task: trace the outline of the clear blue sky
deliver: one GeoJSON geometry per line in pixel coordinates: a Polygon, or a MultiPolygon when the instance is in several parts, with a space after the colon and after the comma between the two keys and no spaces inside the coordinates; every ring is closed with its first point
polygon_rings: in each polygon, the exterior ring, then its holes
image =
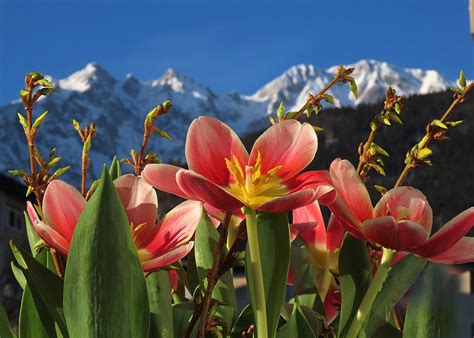
{"type": "Polygon", "coordinates": [[[455,79],[460,68],[464,68],[469,78],[474,78],[474,43],[469,35],[468,0],[450,0],[296,1],[253,1],[229,1],[225,4],[207,1],[181,1],[152,3],[148,1],[131,1],[71,2],[0,0],[0,105],[16,97],[26,71],[37,70],[62,78],[93,60],[99,63],[120,79],[130,72],[143,81],[158,78],[168,66],[186,74],[220,92],[234,90],[247,95],[294,64],[309,63],[322,67],[340,63],[349,63],[364,58],[379,59],[403,66],[437,69],[445,76],[455,79]]]}

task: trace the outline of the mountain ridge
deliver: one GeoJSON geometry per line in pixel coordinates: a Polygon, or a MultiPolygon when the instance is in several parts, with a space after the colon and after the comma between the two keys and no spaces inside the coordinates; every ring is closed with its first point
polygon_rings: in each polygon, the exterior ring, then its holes
{"type": "MultiPolygon", "coordinates": [[[[108,163],[115,153],[121,158],[126,157],[130,148],[137,148],[141,142],[143,120],[146,113],[158,104],[169,98],[174,105],[173,111],[157,120],[158,127],[167,131],[176,141],[172,142],[156,138],[151,141],[150,149],[159,149],[158,154],[166,161],[182,162],[184,157],[184,141],[189,123],[199,115],[210,115],[222,120],[242,135],[258,130],[267,125],[267,116],[275,111],[282,100],[288,110],[297,109],[304,104],[308,93],[318,92],[332,78],[336,66],[325,69],[319,69],[313,65],[294,65],[251,95],[241,95],[235,92],[219,93],[188,76],[170,68],[161,77],[144,83],[130,73],[123,79],[117,79],[98,63],[92,62],[63,79],[53,80],[61,90],[51,96],[38,101],[36,115],[47,109],[49,114],[38,135],[39,148],[44,154],[57,145],[58,152],[65,160],[62,165],[80,162],[81,144],[71,125],[73,117],[81,123],[95,122],[97,126],[97,137],[92,144],[92,177],[99,177],[102,163],[108,163]]],[[[346,84],[337,84],[328,92],[335,97],[335,107],[354,107],[361,104],[371,104],[383,100],[386,87],[391,86],[401,95],[423,94],[444,91],[454,83],[444,78],[436,71],[397,67],[387,63],[374,60],[362,60],[346,66],[355,66],[354,76],[359,87],[359,100],[355,100],[346,84]]],[[[27,166],[28,155],[23,133],[16,119],[16,111],[24,111],[19,100],[0,107],[0,122],[11,127],[0,129],[2,159],[0,163],[0,170],[19,169],[27,166]]],[[[77,165],[69,175],[72,180],[79,180],[80,171],[77,165]]]]}

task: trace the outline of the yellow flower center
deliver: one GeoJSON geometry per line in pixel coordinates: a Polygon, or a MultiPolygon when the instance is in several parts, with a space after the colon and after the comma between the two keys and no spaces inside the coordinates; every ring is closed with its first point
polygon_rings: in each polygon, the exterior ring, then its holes
{"type": "Polygon", "coordinates": [[[232,161],[226,158],[225,159],[227,167],[233,178],[233,181],[226,190],[235,197],[251,208],[255,208],[262,204],[288,193],[288,188],[282,182],[280,178],[276,175],[283,166],[279,165],[262,174],[261,155],[258,151],[256,162],[254,166],[245,166],[245,173],[237,157],[233,154],[232,161]]]}

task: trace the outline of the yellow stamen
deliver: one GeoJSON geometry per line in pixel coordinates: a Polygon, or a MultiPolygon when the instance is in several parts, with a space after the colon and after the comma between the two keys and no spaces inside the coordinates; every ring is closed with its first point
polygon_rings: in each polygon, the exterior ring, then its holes
{"type": "Polygon", "coordinates": [[[233,182],[229,185],[228,190],[232,195],[239,199],[248,206],[252,208],[256,207],[277,197],[283,196],[288,193],[288,189],[277,175],[282,166],[279,165],[269,170],[265,173],[262,172],[262,157],[259,151],[254,166],[245,166],[245,174],[237,157],[233,155],[232,160],[225,159],[226,165],[233,178],[233,182]]]}

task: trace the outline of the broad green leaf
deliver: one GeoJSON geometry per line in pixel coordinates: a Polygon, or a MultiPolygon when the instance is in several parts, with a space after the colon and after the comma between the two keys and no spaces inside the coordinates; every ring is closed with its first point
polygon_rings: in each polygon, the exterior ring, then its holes
{"type": "Polygon", "coordinates": [[[114,157],[111,164],[109,172],[112,180],[114,180],[119,177],[121,176],[121,170],[120,163],[116,155],[114,157]]]}
{"type": "MultiPolygon", "coordinates": [[[[25,250],[11,243],[12,251],[19,265],[22,270],[35,304],[39,312],[40,317],[43,321],[44,326],[47,327],[51,317],[53,320],[53,328],[55,321],[64,337],[68,337],[68,332],[65,321],[63,311],[63,280],[53,272],[34,258],[25,250]]],[[[43,249],[36,257],[46,263],[49,252],[43,249]]]]}
{"type": "Polygon", "coordinates": [[[16,336],[15,332],[12,329],[9,322],[7,314],[2,306],[0,306],[0,337],[5,338],[15,338],[16,336]]]}
{"type": "Polygon", "coordinates": [[[371,278],[371,268],[367,252],[367,248],[365,243],[347,234],[344,240],[339,257],[339,269],[342,300],[342,304],[340,314],[339,330],[338,337],[344,337],[352,320],[356,314],[359,306],[369,286],[371,278]]]}
{"type": "MultiPolygon", "coordinates": [[[[194,254],[199,281],[205,280],[207,278],[208,270],[213,266],[213,257],[219,236],[219,234],[210,220],[206,213],[203,213],[200,221],[195,233],[194,254]]],[[[217,308],[216,316],[222,318],[230,327],[237,316],[237,305],[236,296],[233,284],[233,279],[232,272],[228,270],[221,278],[213,289],[212,298],[228,306],[224,307],[219,305],[217,308]],[[233,308],[233,311],[229,311],[229,307],[233,308]]],[[[208,283],[203,283],[206,288],[208,283]]]]}
{"type": "Polygon", "coordinates": [[[417,279],[420,274],[426,265],[426,260],[412,255],[409,255],[398,262],[391,268],[386,279],[383,284],[381,289],[374,302],[370,313],[367,318],[361,331],[368,337],[372,336],[376,329],[391,317],[391,311],[394,306],[409,289],[417,279]]]}
{"type": "Polygon", "coordinates": [[[415,285],[414,289],[410,294],[410,299],[406,315],[404,328],[403,337],[431,338],[456,337],[460,336],[456,329],[456,324],[459,317],[456,312],[457,306],[455,295],[457,291],[457,284],[455,280],[440,266],[429,264],[419,283],[415,285]]]}
{"type": "Polygon", "coordinates": [[[173,325],[173,317],[171,305],[172,301],[170,282],[168,272],[164,270],[160,270],[149,275],[146,279],[151,318],[150,319],[150,328],[149,337],[172,338],[174,334],[173,325]]]}
{"type": "MultiPolygon", "coordinates": [[[[189,323],[194,311],[194,302],[185,302],[183,303],[176,304],[172,306],[173,314],[173,319],[174,337],[183,337],[185,333],[189,323]]],[[[194,327],[192,332],[191,337],[196,337],[198,329],[199,321],[194,327]]]]}
{"type": "Polygon", "coordinates": [[[127,216],[119,198],[107,169],[104,167],[101,179],[95,192],[86,205],[77,223],[69,252],[64,284],[64,312],[70,335],[76,337],[147,337],[149,329],[149,308],[145,278],[130,231],[127,216]]]}
{"type": "Polygon", "coordinates": [[[276,337],[281,338],[286,338],[303,337],[307,338],[316,337],[316,335],[305,317],[302,310],[297,302],[296,302],[293,307],[292,313],[288,321],[281,329],[277,334],[276,337]]]}
{"type": "Polygon", "coordinates": [[[19,318],[18,330],[20,338],[46,338],[57,337],[54,326],[54,322],[43,302],[43,307],[38,307],[35,303],[28,285],[23,292],[20,309],[19,318]],[[43,324],[43,321],[47,323],[46,328],[43,324]],[[40,318],[40,314],[43,314],[43,318],[40,318]]]}
{"type": "Polygon", "coordinates": [[[239,315],[232,328],[230,335],[231,338],[240,338],[244,335],[242,333],[247,331],[249,329],[250,325],[254,324],[254,316],[252,308],[249,303],[249,305],[246,305],[239,315]]]}
{"type": "MultiPolygon", "coordinates": [[[[278,324],[284,300],[290,259],[290,250],[289,227],[286,213],[275,214],[269,213],[258,213],[257,218],[257,228],[261,262],[260,261],[264,282],[264,287],[266,303],[268,334],[269,337],[274,337],[278,324]]],[[[246,254],[246,273],[249,296],[252,307],[255,308],[256,298],[254,277],[251,268],[250,255],[246,254]]],[[[249,249],[247,244],[247,254],[249,249]]]]}

